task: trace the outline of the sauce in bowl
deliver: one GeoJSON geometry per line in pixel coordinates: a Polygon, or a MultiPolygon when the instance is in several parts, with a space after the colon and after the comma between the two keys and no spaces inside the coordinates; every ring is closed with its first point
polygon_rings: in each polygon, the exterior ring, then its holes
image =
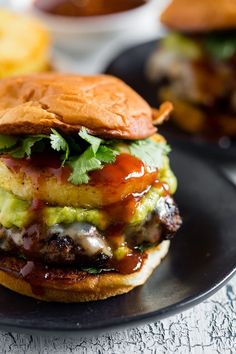
{"type": "Polygon", "coordinates": [[[133,9],[143,5],[148,1],[146,0],[35,0],[34,5],[38,10],[54,15],[62,16],[79,17],[97,16],[110,14],[117,13],[133,9]]]}

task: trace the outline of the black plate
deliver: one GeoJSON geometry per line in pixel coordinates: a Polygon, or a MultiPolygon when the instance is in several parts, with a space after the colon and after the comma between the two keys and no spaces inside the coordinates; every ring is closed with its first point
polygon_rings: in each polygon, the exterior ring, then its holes
{"type": "Polygon", "coordinates": [[[35,331],[58,332],[84,334],[91,334],[116,327],[133,326],[139,323],[153,321],[181,311],[201,301],[219,288],[235,271],[236,263],[236,245],[235,241],[236,227],[235,207],[236,193],[235,187],[215,168],[194,156],[189,155],[173,146],[172,164],[179,181],[179,188],[175,196],[185,223],[172,242],[170,251],[167,257],[144,286],[137,288],[128,294],[115,297],[104,301],[79,304],[56,304],[39,302],[19,295],[0,287],[0,325],[2,329],[35,331]]]}
{"type": "MultiPolygon", "coordinates": [[[[158,46],[160,40],[154,40],[149,42],[143,43],[127,49],[117,56],[108,66],[105,71],[108,74],[114,75],[122,79],[144,97],[153,107],[157,107],[157,97],[158,85],[154,84],[147,80],[145,73],[145,66],[148,59],[152,53],[158,46]]],[[[226,159],[231,160],[236,158],[236,141],[232,139],[230,147],[226,149],[220,148],[217,142],[212,142],[196,135],[191,135],[186,133],[170,122],[168,122],[159,130],[166,134],[168,138],[173,139],[180,145],[191,149],[195,152],[211,158],[215,157],[219,163],[222,158],[222,162],[226,159]]]]}

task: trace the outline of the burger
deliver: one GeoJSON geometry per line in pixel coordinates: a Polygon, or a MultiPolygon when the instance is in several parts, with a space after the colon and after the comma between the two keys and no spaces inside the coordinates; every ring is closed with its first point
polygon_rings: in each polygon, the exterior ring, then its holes
{"type": "Polygon", "coordinates": [[[115,77],[103,75],[93,76],[81,76],[50,73],[3,79],[0,84],[0,284],[16,292],[46,301],[73,302],[97,300],[124,293],[144,283],[168,251],[170,239],[181,225],[181,217],[172,196],[176,189],[176,179],[170,168],[168,156],[170,149],[163,137],[156,133],[157,129],[153,124],[160,124],[167,116],[172,108],[171,102],[164,102],[158,110],[152,111],[149,105],[127,85],[115,77]]]}
{"type": "Polygon", "coordinates": [[[236,19],[236,2],[228,0],[221,0],[216,2],[212,0],[200,0],[196,1],[180,0],[173,0],[161,16],[161,21],[171,31],[161,40],[159,45],[149,59],[147,66],[147,75],[150,80],[158,84],[158,99],[170,100],[174,103],[175,111],[173,115],[173,120],[180,128],[189,133],[198,134],[216,140],[223,136],[236,137],[236,41],[235,37],[236,19]]]}

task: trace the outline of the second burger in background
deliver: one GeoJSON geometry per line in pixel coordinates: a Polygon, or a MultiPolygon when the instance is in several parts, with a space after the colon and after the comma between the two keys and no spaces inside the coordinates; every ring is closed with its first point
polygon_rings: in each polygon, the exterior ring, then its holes
{"type": "Polygon", "coordinates": [[[152,55],[147,66],[147,74],[149,79],[159,84],[158,94],[159,100],[168,99],[174,103],[175,109],[173,116],[174,122],[188,133],[196,133],[216,140],[223,136],[236,137],[236,131],[236,12],[236,2],[225,0],[216,1],[206,0],[189,1],[185,0],[173,0],[161,17],[161,22],[173,31],[160,41],[160,45],[152,55]]]}

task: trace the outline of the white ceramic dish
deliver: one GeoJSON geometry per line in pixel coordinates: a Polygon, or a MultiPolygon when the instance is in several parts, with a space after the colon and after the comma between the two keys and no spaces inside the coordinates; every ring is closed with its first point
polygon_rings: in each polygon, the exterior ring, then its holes
{"type": "Polygon", "coordinates": [[[113,41],[117,38],[121,36],[129,35],[152,31],[158,18],[159,3],[155,0],[149,0],[144,4],[136,8],[126,11],[118,13],[101,16],[97,16],[82,18],[75,18],[51,15],[38,10],[33,6],[33,2],[29,0],[11,0],[12,7],[18,10],[28,12],[35,16],[41,18],[51,31],[56,44],[61,48],[75,52],[85,53],[98,50],[103,45],[113,41]]]}

